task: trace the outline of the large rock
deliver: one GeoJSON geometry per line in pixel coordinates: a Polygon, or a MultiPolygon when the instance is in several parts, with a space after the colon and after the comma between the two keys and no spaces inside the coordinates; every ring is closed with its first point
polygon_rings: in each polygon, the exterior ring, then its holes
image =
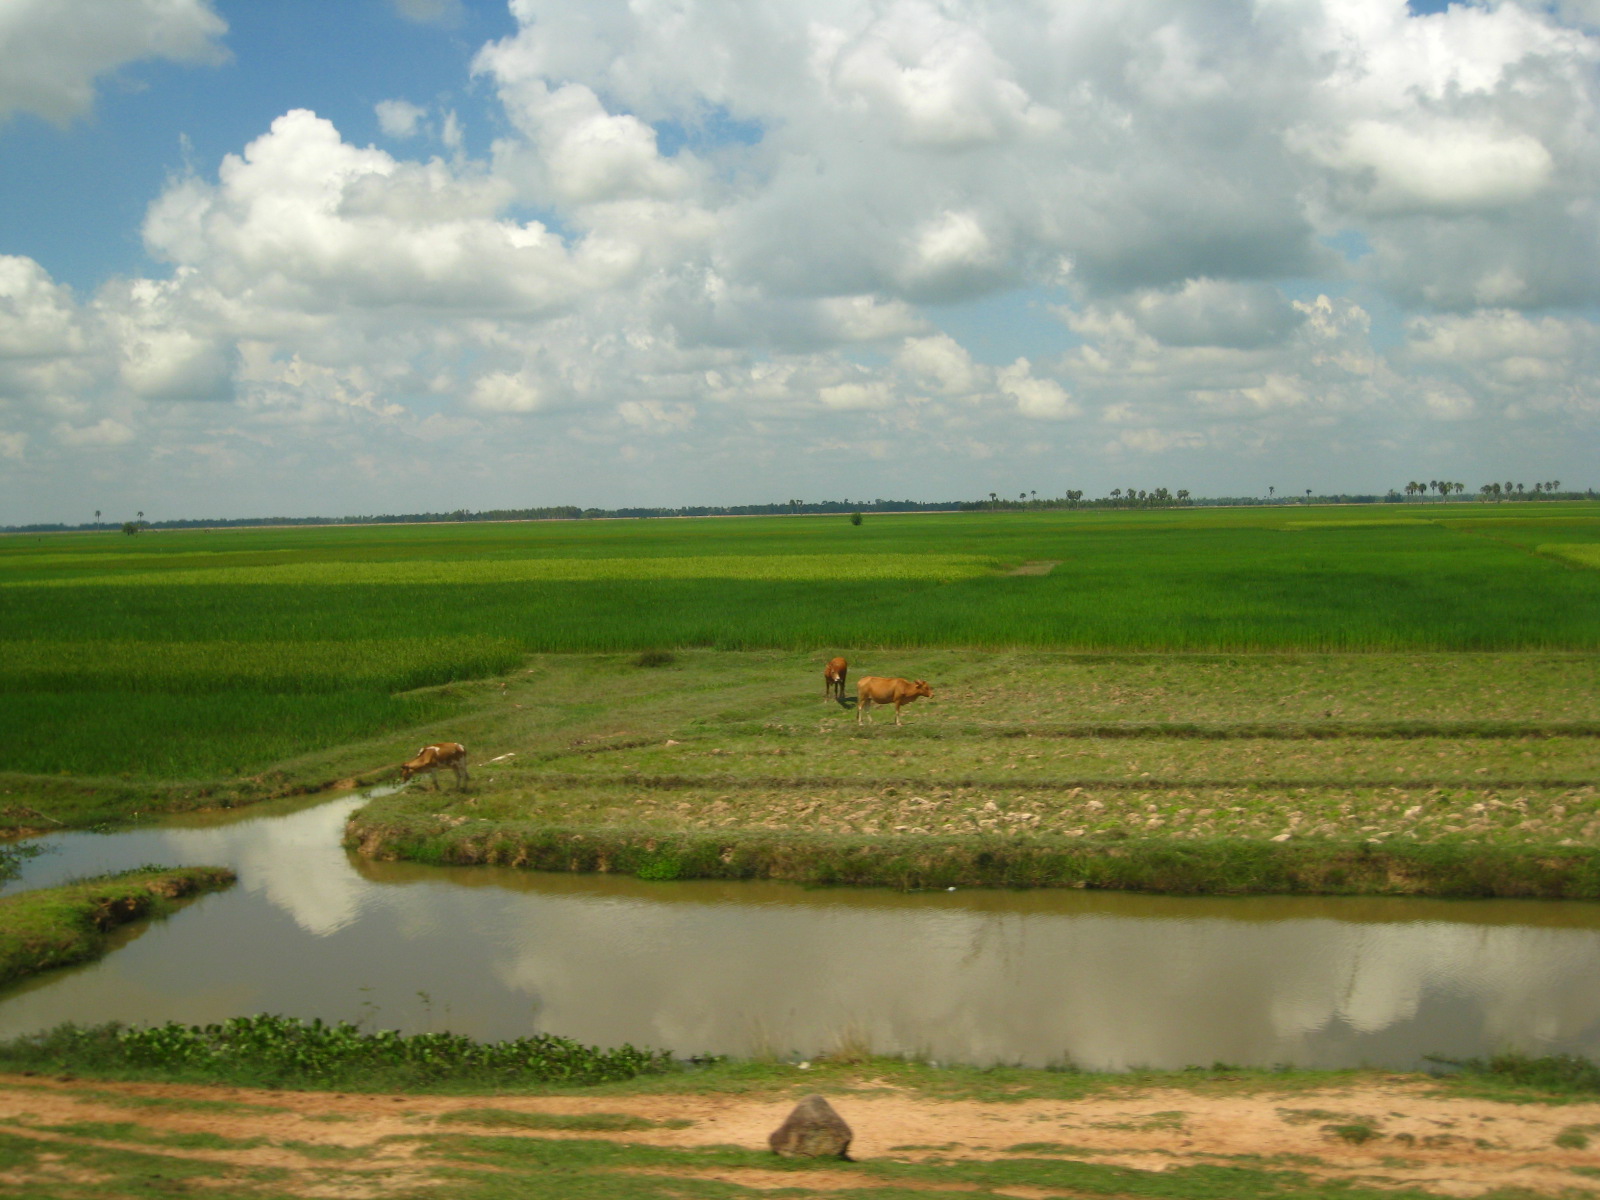
{"type": "Polygon", "coordinates": [[[851,1128],[821,1095],[814,1094],[803,1098],[782,1125],[769,1136],[769,1145],[776,1154],[787,1157],[832,1157],[848,1159],[848,1149],[853,1136],[851,1128]]]}

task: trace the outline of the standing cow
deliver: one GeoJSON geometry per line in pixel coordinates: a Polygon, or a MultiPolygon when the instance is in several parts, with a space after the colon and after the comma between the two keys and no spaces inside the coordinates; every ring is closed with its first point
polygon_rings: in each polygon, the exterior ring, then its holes
{"type": "Polygon", "coordinates": [[[842,702],[845,694],[845,686],[848,663],[844,657],[833,657],[824,668],[825,698],[836,698],[842,702]]]}
{"type": "Polygon", "coordinates": [[[401,782],[409,782],[414,775],[429,774],[433,777],[434,790],[441,790],[437,771],[450,768],[455,774],[459,790],[465,790],[469,781],[466,763],[467,752],[464,745],[456,742],[443,742],[423,746],[413,758],[401,765],[401,782]]]}
{"type": "Polygon", "coordinates": [[[858,699],[857,712],[858,724],[862,723],[863,717],[873,704],[885,705],[893,702],[897,727],[901,724],[900,711],[901,707],[919,697],[933,698],[933,694],[929,684],[923,680],[912,681],[897,677],[882,677],[866,676],[858,681],[858,699]]]}

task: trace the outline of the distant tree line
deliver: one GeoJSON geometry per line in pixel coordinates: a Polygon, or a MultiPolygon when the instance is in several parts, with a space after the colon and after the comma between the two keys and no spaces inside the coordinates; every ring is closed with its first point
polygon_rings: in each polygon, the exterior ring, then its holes
{"type": "MultiPolygon", "coordinates": [[[[1280,494],[1271,486],[1267,496],[1194,497],[1188,489],[1117,487],[1101,498],[1087,498],[1082,489],[1067,489],[1058,497],[1040,497],[1036,491],[1020,492],[1015,500],[991,491],[985,499],[926,502],[878,498],[807,501],[796,499],[763,504],[728,506],[632,507],[605,509],[567,505],[475,511],[460,509],[451,512],[355,515],[340,517],[267,517],[146,521],[141,510],[136,521],[101,521],[98,509],[94,521],[80,524],[48,523],[0,526],[0,533],[37,533],[74,531],[139,533],[148,529],[166,530],[290,526],[363,525],[725,516],[857,514],[869,512],[1004,511],[1244,506],[1301,503],[1338,504],[1399,503],[1437,493],[1439,501],[1465,493],[1465,485],[1451,480],[1409,481],[1402,491],[1393,489],[1385,494],[1280,494]]],[[[1476,490],[1484,501],[1595,498],[1594,489],[1561,491],[1559,479],[1527,485],[1513,481],[1485,483],[1476,490]]]]}
{"type": "MultiPolygon", "coordinates": [[[[1485,501],[1551,499],[1570,499],[1594,495],[1592,489],[1582,493],[1574,491],[1561,492],[1560,480],[1534,482],[1531,488],[1521,482],[1491,482],[1480,485],[1476,491],[1485,501]]],[[[1453,495],[1461,495],[1467,488],[1462,482],[1435,480],[1426,482],[1410,481],[1405,486],[1404,491],[1406,498],[1417,497],[1425,498],[1436,491],[1441,500],[1453,495]]],[[[1387,498],[1392,502],[1400,500],[1399,492],[1391,491],[1387,498]]]]}

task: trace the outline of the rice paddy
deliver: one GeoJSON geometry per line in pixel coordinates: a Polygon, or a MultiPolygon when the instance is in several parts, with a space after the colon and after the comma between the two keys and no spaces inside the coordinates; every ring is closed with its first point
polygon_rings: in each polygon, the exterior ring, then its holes
{"type": "MultiPolygon", "coordinates": [[[[1333,654],[1325,682],[1260,716],[1361,720],[1342,681],[1388,679],[1413,707],[1389,710],[1394,721],[1561,721],[1596,717],[1568,691],[1530,694],[1450,686],[1461,653],[1591,653],[1600,646],[1600,503],[1513,505],[1458,504],[1317,508],[873,515],[860,526],[832,517],[346,527],[12,536],[0,540],[0,690],[12,719],[6,792],[26,794],[28,778],[194,784],[252,776],[304,758],[466,719],[482,705],[474,683],[505,675],[528,655],[685,650],[778,651],[1062,650],[1109,655],[1104,671],[1085,673],[1086,697],[1145,697],[1117,708],[1119,720],[1204,721],[1197,702],[1245,709],[1269,662],[1233,674],[1233,696],[1206,685],[1202,697],[1151,691],[1138,681],[1153,668],[1139,656],[1333,654]],[[1024,563],[1057,562],[1049,574],[1013,575],[1024,563]]],[[[1027,670],[972,708],[974,720],[1000,719],[1027,670]]],[[[1068,704],[1032,719],[1078,720],[1068,704]]]]}
{"type": "Polygon", "coordinates": [[[852,705],[821,698],[822,653],[686,651],[665,667],[641,669],[629,655],[537,655],[465,734],[480,762],[468,792],[414,788],[370,803],[350,822],[349,843],[371,857],[627,872],[649,878],[760,877],[905,886],[1069,885],[1183,891],[1390,891],[1406,894],[1600,897],[1600,659],[1587,653],[1163,655],[897,649],[859,654],[853,672],[916,675],[933,681],[935,696],[908,708],[899,727],[887,713],[859,725],[852,705]]]}

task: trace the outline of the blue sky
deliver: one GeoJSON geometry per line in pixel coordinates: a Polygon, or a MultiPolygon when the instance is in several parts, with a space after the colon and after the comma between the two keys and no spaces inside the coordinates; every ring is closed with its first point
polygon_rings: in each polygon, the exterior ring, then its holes
{"type": "Polygon", "coordinates": [[[869,494],[929,499],[1136,485],[1235,495],[1281,490],[1380,492],[1418,478],[1595,484],[1600,239],[1596,16],[1587,2],[1455,4],[1373,0],[1172,0],[1019,6],[934,0],[822,0],[722,9],[603,0],[273,0],[0,0],[0,126],[0,524],[83,519],[94,509],[164,516],[296,515],[513,506],[727,503],[869,494]]]}
{"type": "Polygon", "coordinates": [[[170,176],[192,168],[206,170],[259,135],[278,116],[293,108],[309,108],[334,121],[347,138],[364,144],[379,139],[376,102],[399,95],[457,104],[470,152],[483,153],[496,131],[492,92],[469,79],[472,59],[483,42],[512,33],[516,25],[503,2],[462,5],[460,19],[443,25],[404,20],[387,0],[220,0],[211,7],[228,23],[227,60],[212,67],[149,59],[128,63],[103,80],[95,109],[62,125],[23,111],[0,130],[0,160],[19,167],[0,174],[0,244],[7,253],[30,255],[79,291],[90,292],[110,273],[149,273],[157,270],[138,236],[145,208],[170,176]]]}

